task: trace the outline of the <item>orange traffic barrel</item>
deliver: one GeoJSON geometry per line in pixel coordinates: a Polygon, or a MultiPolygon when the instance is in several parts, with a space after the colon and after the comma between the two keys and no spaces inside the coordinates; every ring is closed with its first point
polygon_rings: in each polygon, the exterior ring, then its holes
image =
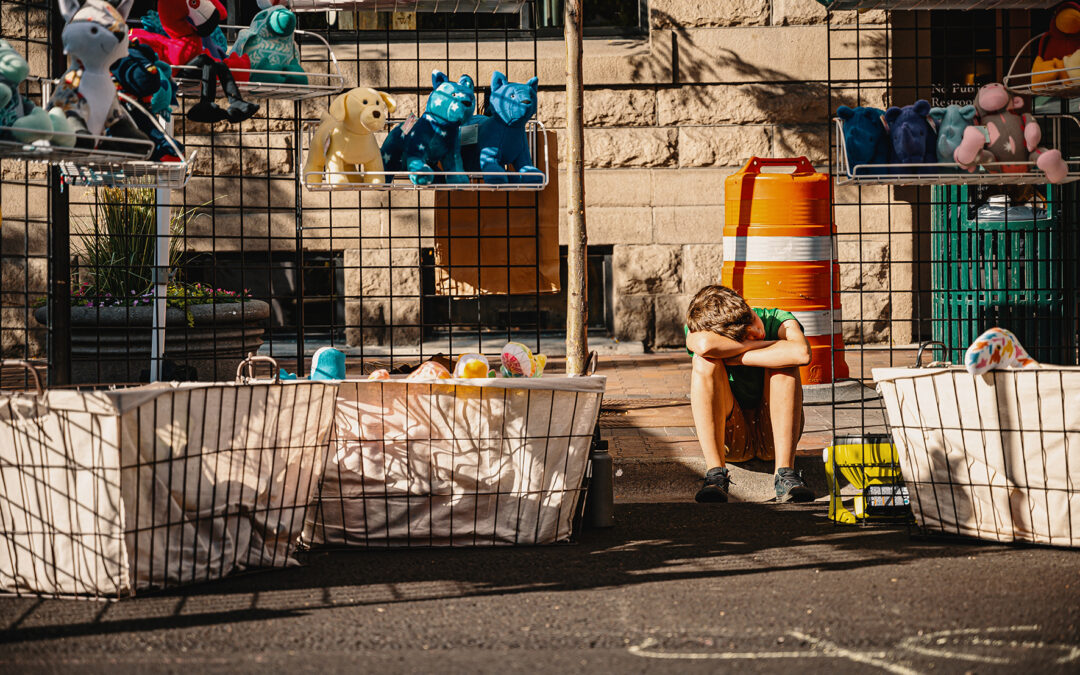
{"type": "Polygon", "coordinates": [[[839,265],[836,260],[828,174],[816,172],[807,158],[775,159],[752,157],[742,169],[725,180],[724,262],[722,268],[722,283],[740,293],[751,307],[776,307],[792,312],[802,325],[812,351],[811,363],[801,369],[803,385],[826,384],[849,376],[840,329],[839,265]],[[765,167],[794,167],[790,172],[761,171],[765,167]]]}

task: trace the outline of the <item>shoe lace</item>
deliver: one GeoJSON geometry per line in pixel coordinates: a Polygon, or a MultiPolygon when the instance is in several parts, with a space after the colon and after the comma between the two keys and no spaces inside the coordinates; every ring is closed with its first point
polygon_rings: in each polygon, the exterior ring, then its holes
{"type": "Polygon", "coordinates": [[[726,472],[720,472],[713,475],[707,475],[704,482],[708,485],[716,485],[721,487],[726,490],[729,485],[735,484],[730,477],[730,473],[726,472]]]}
{"type": "Polygon", "coordinates": [[[793,469],[786,472],[779,472],[777,475],[778,482],[787,487],[800,486],[804,486],[805,482],[803,478],[803,474],[802,470],[795,470],[793,469]]]}

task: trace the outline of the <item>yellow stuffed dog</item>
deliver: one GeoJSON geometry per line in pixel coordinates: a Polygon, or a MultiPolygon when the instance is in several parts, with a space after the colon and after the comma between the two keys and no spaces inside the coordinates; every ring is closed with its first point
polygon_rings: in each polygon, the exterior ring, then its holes
{"type": "Polygon", "coordinates": [[[367,174],[382,172],[384,168],[379,145],[373,134],[385,128],[388,116],[396,107],[395,100],[385,93],[364,87],[359,87],[340,95],[334,99],[313,136],[304,167],[305,182],[322,183],[324,170],[329,184],[356,183],[383,183],[385,176],[367,174]]]}

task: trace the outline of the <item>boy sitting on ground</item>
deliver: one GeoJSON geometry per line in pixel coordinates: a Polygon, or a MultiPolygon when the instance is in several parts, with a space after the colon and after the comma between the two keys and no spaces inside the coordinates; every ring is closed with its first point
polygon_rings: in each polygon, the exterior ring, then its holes
{"type": "Polygon", "coordinates": [[[730,481],[726,461],[739,462],[755,457],[765,460],[775,459],[774,487],[778,501],[807,502],[814,497],[793,465],[795,447],[803,429],[802,394],[799,366],[810,363],[811,351],[800,324],[792,313],[779,309],[750,308],[741,296],[726,286],[712,285],[702,288],[692,299],[687,312],[686,344],[693,357],[691,405],[700,445],[708,467],[704,483],[694,499],[699,502],[727,502],[730,481]]]}

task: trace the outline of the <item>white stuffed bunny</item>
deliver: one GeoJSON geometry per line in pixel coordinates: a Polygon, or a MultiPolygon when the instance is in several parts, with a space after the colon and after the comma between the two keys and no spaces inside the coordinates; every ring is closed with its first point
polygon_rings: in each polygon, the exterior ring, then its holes
{"type": "MultiPolygon", "coordinates": [[[[87,0],[81,4],[78,0],[59,0],[61,12],[66,21],[61,37],[65,52],[69,58],[69,68],[62,78],[51,98],[48,111],[57,130],[99,136],[107,134],[118,139],[135,139],[149,142],[120,104],[110,68],[113,63],[128,55],[128,29],[125,22],[134,0],[87,0]]],[[[111,149],[137,152],[143,149],[139,144],[108,143],[111,149]]],[[[53,142],[62,145],[72,145],[74,139],[60,135],[53,142]]],[[[80,142],[79,146],[94,144],[80,142]]],[[[152,146],[146,145],[147,153],[152,146]]]]}

